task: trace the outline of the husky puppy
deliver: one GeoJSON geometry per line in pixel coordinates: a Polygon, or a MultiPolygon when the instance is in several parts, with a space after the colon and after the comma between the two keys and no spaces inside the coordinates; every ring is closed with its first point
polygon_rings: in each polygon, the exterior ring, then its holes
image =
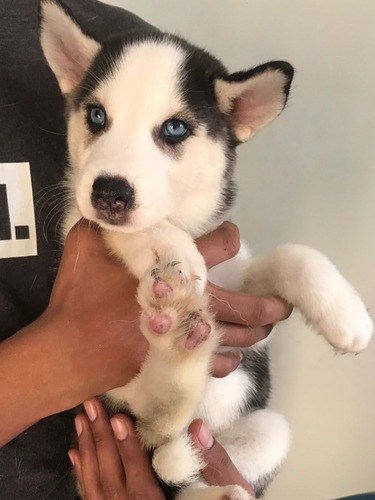
{"type": "MultiPolygon", "coordinates": [[[[286,103],[294,69],[284,61],[270,62],[245,71],[229,74],[223,65],[208,53],[175,36],[157,31],[129,32],[103,45],[84,34],[72,15],[56,0],[41,0],[41,44],[46,58],[66,99],[69,161],[67,178],[74,201],[67,207],[65,232],[82,217],[100,224],[109,248],[139,280],[138,298],[142,309],[141,328],[150,345],[149,353],[139,375],[126,386],[108,392],[104,398],[109,412],[121,410],[130,411],[136,418],[139,435],[147,448],[154,450],[153,465],[160,478],[169,484],[181,486],[177,495],[178,500],[248,500],[250,495],[238,486],[209,487],[198,478],[203,463],[190,443],[186,430],[192,418],[202,417],[218,441],[224,446],[238,469],[260,495],[285,458],[289,444],[289,428],[283,417],[265,408],[269,393],[268,355],[265,341],[245,351],[240,367],[224,379],[209,378],[209,359],[219,343],[219,331],[209,310],[204,292],[207,274],[204,262],[194,243],[195,238],[212,230],[229,217],[235,194],[233,175],[237,145],[246,141],[281,113],[286,103]]],[[[304,317],[337,351],[357,353],[367,346],[373,331],[373,325],[359,296],[324,255],[307,247],[286,244],[267,257],[252,259],[243,250],[237,258],[220,266],[211,278],[219,284],[252,293],[277,295],[298,308],[304,317]]]]}

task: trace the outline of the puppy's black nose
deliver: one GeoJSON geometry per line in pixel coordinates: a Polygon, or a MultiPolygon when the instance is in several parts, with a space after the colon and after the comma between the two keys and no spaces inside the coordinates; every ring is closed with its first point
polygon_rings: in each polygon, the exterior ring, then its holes
{"type": "Polygon", "coordinates": [[[94,182],[92,188],[91,201],[93,206],[96,210],[99,218],[113,224],[119,225],[126,223],[127,212],[131,210],[134,206],[135,199],[134,190],[126,180],[120,177],[106,177],[98,177],[94,182]]]}

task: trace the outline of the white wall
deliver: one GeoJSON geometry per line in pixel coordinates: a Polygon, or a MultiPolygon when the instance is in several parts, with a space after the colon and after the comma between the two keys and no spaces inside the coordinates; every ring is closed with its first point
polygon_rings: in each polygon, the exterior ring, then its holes
{"type": "MultiPolygon", "coordinates": [[[[237,178],[241,187],[236,218],[244,237],[258,254],[267,252],[280,243],[291,241],[311,245],[326,253],[358,289],[375,317],[375,11],[375,0],[194,0],[111,0],[111,2],[129,9],[160,28],[179,33],[216,54],[234,71],[273,59],[286,59],[294,65],[297,71],[289,104],[284,114],[240,150],[237,178]]],[[[266,495],[267,500],[322,500],[375,489],[375,342],[359,357],[336,357],[327,345],[303,326],[299,318],[292,318],[273,339],[273,357],[274,391],[272,406],[283,412],[290,422],[294,434],[293,446],[286,464],[266,495]]]]}

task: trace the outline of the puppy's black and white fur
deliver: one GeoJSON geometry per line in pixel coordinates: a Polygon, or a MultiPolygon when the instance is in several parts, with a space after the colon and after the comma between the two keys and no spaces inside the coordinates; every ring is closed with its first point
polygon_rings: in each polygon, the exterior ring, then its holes
{"type": "MultiPolygon", "coordinates": [[[[186,430],[192,418],[202,417],[216,438],[225,448],[240,471],[260,495],[286,456],[289,444],[289,428],[283,417],[266,408],[270,385],[266,341],[244,352],[244,358],[238,369],[224,379],[209,378],[209,358],[219,343],[220,334],[208,307],[204,290],[207,274],[203,259],[195,247],[194,238],[212,230],[229,217],[236,191],[233,176],[235,149],[280,114],[286,103],[293,75],[292,66],[281,61],[267,63],[247,71],[230,74],[219,61],[206,52],[175,36],[157,31],[130,32],[103,45],[84,34],[70,13],[57,0],[43,0],[41,4],[41,42],[44,53],[66,99],[67,111],[69,164],[67,178],[73,201],[67,208],[65,234],[81,216],[98,223],[103,229],[108,247],[140,281],[138,298],[142,308],[141,328],[150,345],[149,353],[139,375],[128,385],[108,392],[104,397],[109,411],[128,410],[137,418],[137,429],[146,447],[154,450],[153,465],[160,478],[168,483],[181,486],[177,495],[178,500],[250,499],[250,495],[238,486],[208,487],[200,478],[202,462],[190,443],[186,430]]],[[[252,293],[278,295],[299,309],[307,322],[311,323],[339,352],[359,352],[368,344],[374,328],[360,297],[324,255],[307,247],[286,244],[266,257],[252,260],[244,248],[236,258],[210,271],[210,279],[224,286],[252,293]]]]}

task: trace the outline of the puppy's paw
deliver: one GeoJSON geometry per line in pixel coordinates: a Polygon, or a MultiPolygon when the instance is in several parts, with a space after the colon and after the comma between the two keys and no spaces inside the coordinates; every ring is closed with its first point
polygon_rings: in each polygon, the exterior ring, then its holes
{"type": "Polygon", "coordinates": [[[308,247],[297,245],[284,245],[277,248],[269,258],[256,260],[251,268],[254,272],[255,281],[267,286],[259,291],[280,296],[300,310],[307,322],[316,328],[337,351],[343,353],[358,353],[368,345],[373,332],[373,324],[358,293],[347,281],[325,255],[308,247]]]}
{"type": "Polygon", "coordinates": [[[319,322],[318,327],[328,342],[335,348],[338,353],[346,354],[347,353],[358,353],[366,348],[372,336],[374,328],[372,321],[364,307],[356,308],[349,305],[341,313],[330,316],[329,314],[319,322]]]}
{"type": "Polygon", "coordinates": [[[182,435],[177,438],[170,441],[158,447],[155,451],[152,462],[153,467],[157,474],[165,483],[177,485],[186,483],[190,483],[198,478],[201,470],[205,465],[199,455],[199,452],[195,449],[187,435],[182,435]]]}
{"type": "Polygon", "coordinates": [[[212,351],[215,335],[213,316],[208,311],[207,297],[201,294],[197,288],[195,277],[187,277],[180,268],[179,262],[174,261],[162,264],[148,271],[140,283],[138,290],[138,300],[142,308],[141,323],[142,331],[151,344],[167,352],[177,352],[187,355],[197,350],[207,344],[212,351]]]}
{"type": "Polygon", "coordinates": [[[354,288],[348,283],[342,280],[341,287],[336,289],[330,296],[323,296],[319,297],[320,303],[317,308],[317,312],[313,317],[312,323],[317,329],[334,348],[340,354],[352,353],[356,354],[366,348],[373,334],[374,326],[372,321],[360,297],[354,288]]]}
{"type": "Polygon", "coordinates": [[[255,500],[255,496],[252,496],[247,492],[240,486],[236,485],[231,485],[222,487],[212,486],[189,487],[184,490],[178,495],[176,500],[255,500]]]}

